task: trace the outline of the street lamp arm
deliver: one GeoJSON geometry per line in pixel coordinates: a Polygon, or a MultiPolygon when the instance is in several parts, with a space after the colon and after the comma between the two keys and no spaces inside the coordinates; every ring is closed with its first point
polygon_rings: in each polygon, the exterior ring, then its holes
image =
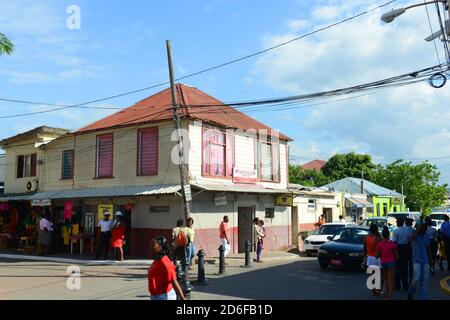
{"type": "Polygon", "coordinates": [[[405,10],[405,11],[412,8],[428,5],[433,4],[437,3],[435,2],[447,3],[447,0],[439,0],[435,1],[432,1],[421,3],[416,4],[412,5],[409,6],[404,8],[405,10]]]}
{"type": "Polygon", "coordinates": [[[404,8],[402,8],[394,9],[382,15],[381,20],[386,23],[390,23],[391,22],[397,17],[401,15],[407,10],[418,7],[429,5],[431,4],[435,4],[436,2],[447,3],[447,0],[437,0],[435,1],[430,1],[422,3],[420,3],[408,6],[404,8]]]}

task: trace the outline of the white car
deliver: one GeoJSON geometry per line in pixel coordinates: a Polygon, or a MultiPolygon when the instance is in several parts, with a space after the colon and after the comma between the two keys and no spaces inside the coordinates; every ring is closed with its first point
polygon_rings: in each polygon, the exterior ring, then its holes
{"type": "Polygon", "coordinates": [[[317,254],[320,247],[324,243],[329,241],[328,237],[331,237],[341,229],[349,225],[355,225],[352,223],[341,223],[335,222],[337,223],[327,223],[323,224],[320,228],[314,231],[310,236],[305,239],[304,244],[304,252],[306,252],[307,256],[311,256],[313,253],[317,254]]]}
{"type": "Polygon", "coordinates": [[[442,224],[445,220],[444,221],[444,217],[449,215],[448,213],[442,212],[432,212],[429,217],[431,218],[432,222],[432,227],[437,230],[439,230],[442,224]]]}

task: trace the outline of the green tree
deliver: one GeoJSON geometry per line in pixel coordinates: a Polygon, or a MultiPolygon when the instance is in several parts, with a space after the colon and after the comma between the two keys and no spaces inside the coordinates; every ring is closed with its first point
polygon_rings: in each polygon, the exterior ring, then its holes
{"type": "Polygon", "coordinates": [[[2,33],[0,33],[0,55],[7,54],[5,55],[10,55],[13,53],[14,49],[14,44],[2,33]]]}
{"type": "Polygon", "coordinates": [[[390,164],[378,168],[372,179],[373,182],[392,190],[396,190],[397,192],[401,192],[403,184],[403,194],[406,196],[405,201],[406,206],[412,211],[420,211],[426,214],[431,213],[432,208],[441,205],[444,201],[446,197],[446,189],[447,185],[438,185],[440,173],[436,165],[425,162],[415,165],[410,162],[406,162],[402,160],[398,160],[390,164]]]}
{"type": "Polygon", "coordinates": [[[318,187],[326,184],[330,182],[328,178],[324,175],[322,171],[312,170],[306,170],[301,167],[301,165],[295,165],[289,164],[289,179],[290,183],[300,184],[304,186],[311,186],[318,187]]]}
{"type": "Polygon", "coordinates": [[[377,165],[373,163],[371,155],[363,154],[358,154],[351,152],[353,153],[341,154],[337,154],[330,158],[322,169],[324,175],[328,177],[332,181],[342,179],[348,177],[361,177],[362,171],[364,174],[364,178],[370,180],[377,167],[377,165]]]}

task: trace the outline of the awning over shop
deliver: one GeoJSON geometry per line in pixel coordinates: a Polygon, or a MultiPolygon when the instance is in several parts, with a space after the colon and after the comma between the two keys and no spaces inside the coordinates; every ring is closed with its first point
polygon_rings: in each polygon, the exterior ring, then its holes
{"type": "Polygon", "coordinates": [[[115,187],[103,188],[92,188],[82,189],[41,192],[26,196],[4,197],[0,197],[0,201],[27,200],[61,199],[89,198],[102,197],[138,196],[142,196],[164,194],[173,194],[181,190],[180,185],[160,185],[136,186],[115,187]]]}
{"type": "Polygon", "coordinates": [[[192,183],[192,186],[208,191],[229,192],[252,193],[258,193],[281,194],[292,194],[292,192],[286,189],[278,189],[266,188],[262,186],[253,184],[213,184],[200,182],[192,183]]]}
{"type": "Polygon", "coordinates": [[[373,204],[366,200],[367,199],[354,198],[348,197],[347,199],[346,197],[346,202],[345,206],[348,207],[365,208],[363,207],[369,208],[373,208],[373,204]]]}

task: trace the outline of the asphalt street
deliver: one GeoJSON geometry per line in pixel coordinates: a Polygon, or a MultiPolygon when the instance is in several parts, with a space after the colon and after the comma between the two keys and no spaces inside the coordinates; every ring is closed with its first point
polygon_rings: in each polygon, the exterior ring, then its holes
{"type": "MultiPolygon", "coordinates": [[[[327,299],[350,300],[383,299],[382,297],[372,297],[366,286],[367,275],[361,272],[330,268],[322,271],[315,258],[300,257],[297,259],[270,261],[259,264],[254,264],[252,268],[241,268],[242,261],[234,261],[227,265],[226,274],[217,276],[218,265],[206,265],[207,285],[199,285],[195,282],[197,270],[191,271],[191,278],[194,288],[192,300],[253,299],[271,300],[282,299],[327,299]]],[[[81,271],[81,290],[69,290],[66,285],[68,277],[67,268],[68,264],[52,262],[25,261],[6,259],[0,259],[0,299],[69,299],[108,300],[149,299],[146,276],[147,265],[115,265],[79,266],[81,271]]],[[[430,293],[432,299],[450,299],[450,297],[440,290],[439,281],[448,273],[439,271],[430,278],[430,293]]],[[[405,292],[395,292],[394,299],[406,299],[405,292]]]]}

